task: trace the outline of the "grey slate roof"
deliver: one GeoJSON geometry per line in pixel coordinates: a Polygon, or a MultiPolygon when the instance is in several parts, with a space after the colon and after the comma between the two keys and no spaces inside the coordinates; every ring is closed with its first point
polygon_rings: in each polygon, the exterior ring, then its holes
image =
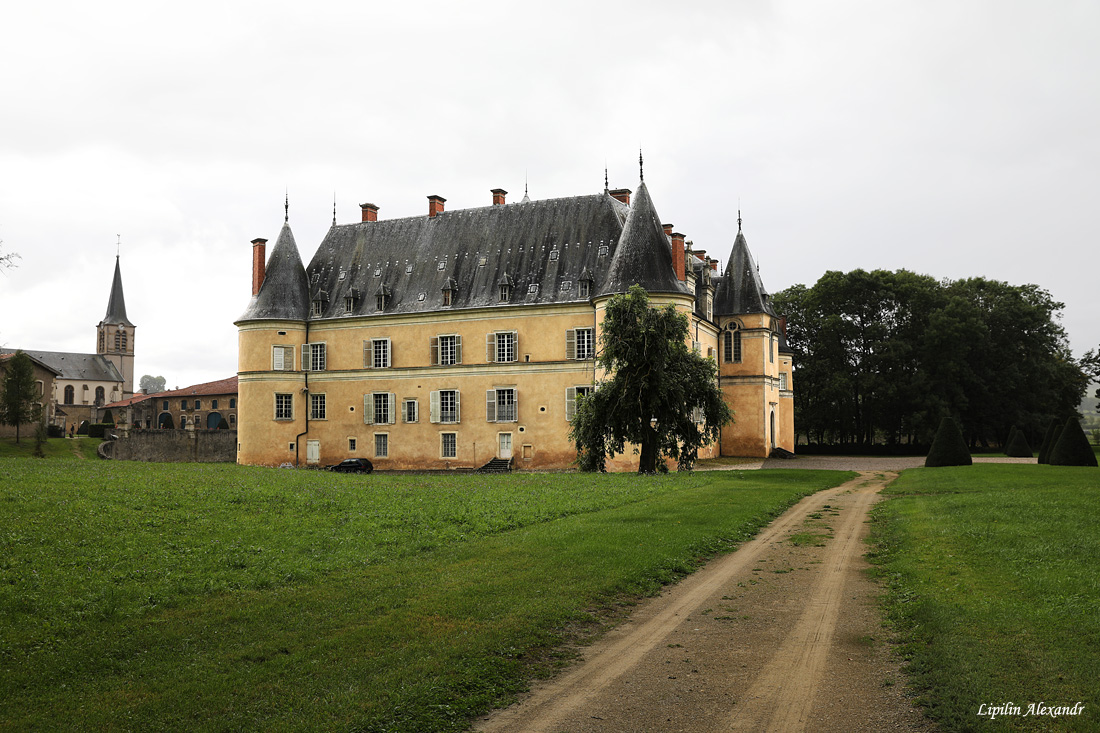
{"type": "MultiPolygon", "coordinates": [[[[63,352],[35,351],[23,349],[25,353],[59,373],[59,378],[70,380],[123,382],[123,377],[114,364],[102,355],[63,352]]],[[[14,353],[14,349],[0,349],[0,353],[14,353]]]]}
{"type": "Polygon", "coordinates": [[[585,271],[596,273],[590,295],[594,294],[617,249],[630,208],[604,193],[591,195],[506,204],[441,213],[434,217],[421,216],[334,226],[329,230],[308,268],[310,298],[326,300],[322,318],[377,314],[375,294],[383,287],[389,292],[383,313],[409,313],[503,305],[588,301],[581,297],[579,283],[585,271]],[[449,280],[454,287],[451,306],[444,308],[442,290],[449,280]],[[499,300],[500,284],[510,284],[511,292],[506,303],[499,300]],[[355,290],[361,295],[345,315],[345,300],[355,290]]]}
{"type": "Polygon", "coordinates": [[[599,291],[600,295],[625,292],[634,284],[639,284],[651,293],[689,293],[688,287],[677,279],[673,265],[669,239],[664,233],[660,220],[654,208],[644,181],[640,185],[630,207],[617,247],[599,291]]]}
{"type": "Polygon", "coordinates": [[[106,313],[101,323],[116,324],[122,324],[131,327],[135,326],[127,319],[119,261],[119,257],[116,254],[116,263],[110,295],[106,313]]]}
{"type": "Polygon", "coordinates": [[[285,221],[278,238],[269,256],[265,272],[265,278],[257,295],[253,297],[244,313],[236,322],[267,319],[290,320],[305,320],[309,312],[309,292],[306,275],[289,223],[285,221]]]}
{"type": "Polygon", "coordinates": [[[751,255],[744,234],[739,230],[726,268],[722,277],[716,278],[714,310],[715,316],[726,315],[737,315],[753,313],[764,313],[777,316],[770,303],[770,299],[762,283],[757,266],[751,255]]]}

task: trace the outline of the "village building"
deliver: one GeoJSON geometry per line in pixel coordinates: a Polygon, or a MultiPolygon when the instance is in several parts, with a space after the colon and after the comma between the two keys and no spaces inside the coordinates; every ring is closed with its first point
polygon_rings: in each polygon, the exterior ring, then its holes
{"type": "MultiPolygon", "coordinates": [[[[93,423],[99,421],[104,405],[133,396],[134,353],[135,327],[127,318],[119,261],[117,256],[106,314],[97,325],[96,353],[73,353],[22,349],[34,360],[56,373],[52,388],[46,391],[45,408],[47,412],[47,423],[65,430],[85,422],[93,423]]],[[[15,349],[0,349],[0,354],[14,353],[15,349]]]]}
{"type": "MultiPolygon", "coordinates": [[[[692,348],[718,362],[720,386],[736,416],[717,442],[700,451],[701,458],[723,455],[767,456],[777,448],[794,450],[792,356],[783,339],[783,321],[772,308],[738,221],[728,267],[718,274],[717,263],[660,220],[643,179],[635,192],[623,188],[574,197],[506,203],[507,191],[493,188],[490,206],[446,212],[443,196],[429,196],[427,215],[388,220],[378,219],[379,206],[363,203],[361,222],[331,225],[307,268],[303,264],[287,217],[268,258],[265,239],[253,240],[252,299],[239,319],[238,463],[256,465],[317,465],[352,457],[368,457],[378,469],[445,469],[478,467],[496,457],[520,469],[570,468],[577,454],[567,434],[578,396],[592,389],[599,376],[594,362],[607,300],[639,283],[657,306],[671,305],[689,318],[692,348]]],[[[638,456],[627,453],[608,463],[611,470],[635,470],[638,456]]]]}
{"type": "Polygon", "coordinates": [[[148,429],[218,429],[224,419],[226,429],[237,429],[237,390],[238,376],[157,393],[136,395],[128,399],[105,405],[105,411],[109,409],[116,424],[148,429]]]}
{"type": "MultiPolygon", "coordinates": [[[[46,410],[48,420],[50,404],[47,397],[53,394],[54,382],[59,375],[58,371],[28,354],[32,365],[37,397],[33,407],[40,415],[42,410],[46,410]]],[[[0,425],[0,437],[13,437],[18,433],[21,437],[32,436],[37,426],[37,420],[33,423],[22,423],[18,426],[10,425],[0,425]]],[[[4,380],[9,364],[15,353],[0,353],[0,396],[4,393],[4,380]]]]}

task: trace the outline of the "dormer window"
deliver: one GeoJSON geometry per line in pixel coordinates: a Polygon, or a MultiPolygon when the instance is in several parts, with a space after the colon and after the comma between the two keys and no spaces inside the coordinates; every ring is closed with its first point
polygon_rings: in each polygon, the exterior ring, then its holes
{"type": "Polygon", "coordinates": [[[345,297],[344,302],[344,313],[349,314],[353,312],[359,299],[359,293],[357,289],[352,288],[345,297]]]}
{"type": "Polygon", "coordinates": [[[385,310],[385,308],[391,297],[391,290],[384,284],[379,286],[379,287],[375,294],[376,298],[376,305],[377,311],[381,312],[385,310]]]}
{"type": "Polygon", "coordinates": [[[442,289],[442,305],[445,307],[450,307],[453,302],[453,297],[456,289],[456,284],[453,278],[447,278],[442,289]]]}
{"type": "Polygon", "coordinates": [[[500,280],[498,284],[499,285],[498,298],[499,302],[503,303],[511,301],[513,281],[506,272],[500,280]]]}
{"type": "Polygon", "coordinates": [[[323,313],[323,305],[322,301],[318,300],[312,300],[311,316],[316,317],[320,317],[323,313]]]}

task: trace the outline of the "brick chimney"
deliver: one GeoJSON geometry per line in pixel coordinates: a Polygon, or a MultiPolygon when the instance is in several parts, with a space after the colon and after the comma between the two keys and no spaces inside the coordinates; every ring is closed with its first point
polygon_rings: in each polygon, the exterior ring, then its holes
{"type": "Polygon", "coordinates": [[[709,262],[711,270],[717,272],[719,263],[717,259],[710,259],[709,262]]]}
{"type": "Polygon", "coordinates": [[[428,195],[429,204],[429,212],[428,214],[429,218],[434,218],[439,214],[444,212],[444,204],[446,200],[442,197],[437,195],[428,195]]]}
{"type": "Polygon", "coordinates": [[[265,278],[266,272],[266,244],[267,240],[262,238],[252,239],[253,251],[252,295],[254,296],[258,294],[265,278]]]}
{"type": "Polygon", "coordinates": [[[503,189],[498,188],[490,190],[493,196],[492,201],[493,205],[505,205],[505,196],[507,195],[507,191],[503,189]]]}
{"type": "Polygon", "coordinates": [[[673,224],[666,224],[668,223],[662,225],[663,230],[665,235],[671,237],[673,230],[673,224]]]}
{"type": "Polygon", "coordinates": [[[700,260],[704,262],[708,261],[707,260],[706,255],[706,250],[693,250],[694,255],[700,260]]]}
{"type": "Polygon", "coordinates": [[[686,281],[685,260],[685,236],[681,233],[671,232],[671,245],[673,264],[677,279],[682,282],[686,281]]]}
{"type": "Polygon", "coordinates": [[[362,211],[362,222],[376,222],[379,208],[378,206],[371,203],[360,204],[362,211]]]}
{"type": "Polygon", "coordinates": [[[630,198],[632,191],[629,189],[615,189],[608,192],[615,199],[627,205],[630,205],[630,198]]]}

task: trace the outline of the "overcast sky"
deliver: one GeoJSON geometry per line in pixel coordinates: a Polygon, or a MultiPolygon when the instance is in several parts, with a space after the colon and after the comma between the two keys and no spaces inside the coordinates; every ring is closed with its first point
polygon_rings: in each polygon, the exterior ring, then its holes
{"type": "Polygon", "coordinates": [[[21,255],[17,268],[0,274],[0,346],[93,353],[96,323],[105,315],[119,234],[127,313],[136,326],[136,375],[163,375],[171,387],[224,378],[237,370],[237,319],[250,299],[252,238],[277,238],[288,190],[291,225],[306,264],[331,222],[334,195],[339,223],[359,221],[362,201],[380,205],[380,219],[427,214],[427,194],[443,195],[448,210],[490,205],[492,188],[501,187],[517,202],[527,181],[532,199],[601,192],[606,164],[612,187],[637,188],[639,145],[645,150],[645,179],[661,218],[725,264],[742,210],[744,230],[770,292],[815,281],[827,270],[904,268],[940,278],[984,277],[1040,285],[1065,305],[1063,321],[1076,356],[1100,344],[1100,293],[1095,216],[1100,186],[1100,2],[916,2],[508,3],[224,2],[7,3],[0,19],[0,245],[21,255]]]}

